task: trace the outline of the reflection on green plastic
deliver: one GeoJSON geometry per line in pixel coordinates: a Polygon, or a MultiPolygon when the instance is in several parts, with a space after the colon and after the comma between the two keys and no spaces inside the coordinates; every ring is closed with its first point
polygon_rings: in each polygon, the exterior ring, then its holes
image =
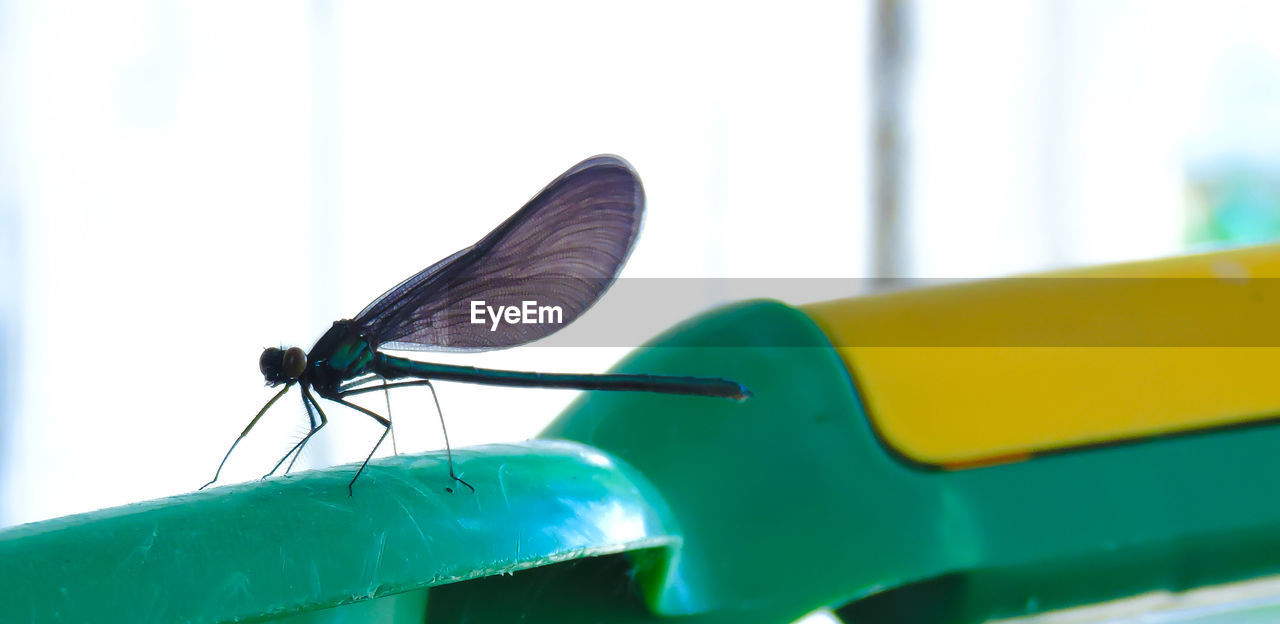
{"type": "MultiPolygon", "coordinates": [[[[650,486],[632,470],[591,449],[568,442],[538,441],[515,445],[498,445],[455,451],[461,469],[477,493],[445,492],[451,483],[442,455],[404,456],[371,463],[351,498],[345,488],[355,466],[245,484],[18,527],[0,535],[0,621],[131,622],[219,622],[295,614],[479,577],[505,574],[570,559],[643,549],[666,553],[680,540],[650,486]]],[[[421,621],[424,593],[374,601],[283,620],[288,622],[421,621]]]]}
{"type": "Polygon", "coordinates": [[[148,621],[421,622],[425,612],[431,621],[783,623],[825,606],[855,622],[971,622],[1043,612],[1162,590],[1175,591],[1280,573],[1280,473],[1274,466],[1280,427],[1266,425],[1076,451],[1017,463],[950,472],[911,466],[885,450],[869,426],[851,378],[816,326],[801,311],[769,301],[726,308],[686,323],[618,365],[619,372],[720,376],[744,382],[756,395],[746,402],[637,393],[586,393],[534,442],[456,450],[460,469],[478,491],[452,494],[440,453],[378,461],[347,498],[353,465],[66,518],[0,532],[0,621],[148,621]]]}

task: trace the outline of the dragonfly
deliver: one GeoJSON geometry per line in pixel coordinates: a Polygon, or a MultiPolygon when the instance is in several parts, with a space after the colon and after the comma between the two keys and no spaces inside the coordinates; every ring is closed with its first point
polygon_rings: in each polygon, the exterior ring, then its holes
{"type": "Polygon", "coordinates": [[[297,385],[311,428],[263,478],[274,475],[291,456],[286,475],[305,446],[329,421],[316,396],[365,414],[385,429],[347,487],[349,492],[393,427],[390,419],[349,400],[354,395],[420,385],[431,389],[442,429],[451,480],[475,490],[455,473],[451,449],[432,381],[452,381],[501,386],[648,392],[745,400],[752,394],[743,384],[722,378],[639,374],[548,373],[489,369],[426,362],[388,354],[383,349],[445,352],[494,350],[522,345],[552,334],[585,313],[615,281],[636,243],[643,217],[646,196],[637,173],[629,163],[616,155],[601,155],[584,160],[555,179],[513,215],[478,242],[418,272],[377,298],[352,319],[335,321],[308,352],[296,346],[264,349],[258,363],[268,387],[283,386],[257,413],[229,448],[208,486],[216,482],[233,451],[275,403],[297,385]]]}

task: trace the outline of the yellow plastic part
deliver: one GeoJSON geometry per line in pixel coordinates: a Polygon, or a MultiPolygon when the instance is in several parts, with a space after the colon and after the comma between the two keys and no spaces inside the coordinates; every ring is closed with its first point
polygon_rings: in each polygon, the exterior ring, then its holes
{"type": "Polygon", "coordinates": [[[1280,413],[1280,279],[1280,268],[1280,244],[1160,260],[1057,272],[1040,276],[969,282],[814,304],[803,307],[835,344],[857,384],[874,425],[886,444],[913,461],[954,468],[1016,460],[1036,453],[1271,419],[1280,413]]]}

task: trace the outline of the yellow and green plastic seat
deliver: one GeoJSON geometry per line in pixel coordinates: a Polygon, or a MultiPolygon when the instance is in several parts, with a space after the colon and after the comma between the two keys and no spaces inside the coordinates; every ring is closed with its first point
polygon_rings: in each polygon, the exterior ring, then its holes
{"type": "Polygon", "coordinates": [[[1279,302],[1267,280],[1280,276],[1280,247],[1271,246],[1018,279],[968,282],[795,307],[772,301],[744,302],[689,320],[632,354],[616,371],[725,377],[744,382],[756,395],[746,402],[637,393],[586,393],[535,440],[457,450],[454,457],[476,492],[452,492],[442,453],[389,458],[372,463],[351,498],[345,487],[355,466],[343,466],[20,526],[0,532],[0,622],[682,622],[695,623],[788,622],[823,608],[850,622],[980,622],[1260,580],[1280,573],[1280,381],[1279,302]]]}

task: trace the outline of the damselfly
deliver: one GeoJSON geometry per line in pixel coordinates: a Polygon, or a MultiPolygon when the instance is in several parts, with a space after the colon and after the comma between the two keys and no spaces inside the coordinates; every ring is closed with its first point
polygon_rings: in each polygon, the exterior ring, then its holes
{"type": "MultiPolygon", "coordinates": [[[[560,176],[496,229],[478,242],[419,272],[375,300],[352,319],[337,321],[308,352],[297,347],[264,349],[258,364],[269,386],[285,386],[266,403],[234,442],[206,487],[215,482],[232,451],[276,401],[297,384],[311,427],[266,476],[273,474],[292,456],[286,475],[309,440],[329,422],[315,395],[359,411],[385,427],[381,436],[349,484],[349,491],[391,429],[391,420],[347,399],[353,395],[408,386],[430,386],[433,379],[505,386],[637,391],[746,399],[751,393],[738,382],[715,378],[625,374],[584,374],[507,371],[423,362],[390,355],[380,349],[479,351],[517,346],[547,336],[580,316],[612,285],[630,253],[639,232],[645,203],[643,187],[634,169],[620,157],[605,155],[586,159],[560,176]],[[549,312],[534,322],[500,323],[515,308],[517,314],[506,319],[522,320],[521,314],[549,312]]],[[[446,430],[445,442],[451,478],[472,488],[455,474],[446,430]]]]}

